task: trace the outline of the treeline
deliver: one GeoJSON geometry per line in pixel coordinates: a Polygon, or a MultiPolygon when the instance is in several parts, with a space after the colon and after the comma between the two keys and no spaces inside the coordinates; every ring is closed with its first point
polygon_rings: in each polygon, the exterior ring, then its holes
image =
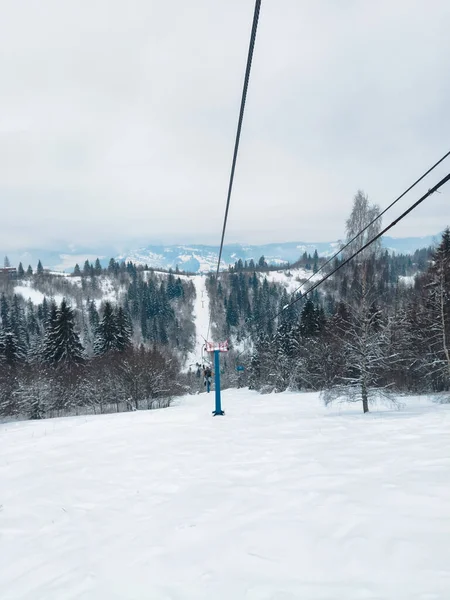
{"type": "MultiPolygon", "coordinates": [[[[180,391],[180,364],[193,346],[195,329],[192,320],[192,306],[195,290],[192,283],[170,273],[166,277],[133,269],[117,275],[115,301],[91,299],[90,294],[97,290],[102,298],[114,283],[114,276],[95,276],[95,288],[91,287],[91,277],[83,286],[72,286],[64,289],[73,294],[70,300],[64,298],[58,303],[47,297],[37,306],[14,293],[14,287],[7,283],[0,297],[0,416],[9,417],[21,415],[37,416],[70,413],[74,410],[100,411],[144,406],[155,407],[168,402],[172,394],[180,391]],[[39,411],[30,401],[35,396],[39,411]]],[[[41,278],[35,275],[35,288],[47,289],[50,296],[63,278],[46,274],[41,278]]]]}
{"type": "Polygon", "coordinates": [[[37,361],[30,361],[13,364],[1,363],[0,368],[0,417],[5,418],[26,418],[35,419],[82,414],[95,414],[133,410],[159,408],[169,406],[173,396],[181,393],[185,388],[179,377],[179,364],[172,354],[142,346],[138,348],[131,347],[122,353],[109,353],[71,364],[67,362],[53,364],[37,361]]]}
{"type": "Polygon", "coordinates": [[[173,353],[160,347],[132,346],[132,324],[123,307],[114,308],[109,301],[104,304],[102,315],[95,324],[95,336],[92,353],[88,353],[76,328],[74,311],[64,299],[59,307],[53,302],[49,305],[46,301],[27,317],[15,295],[11,306],[2,294],[0,305],[2,326],[0,330],[0,415],[4,417],[22,416],[36,419],[49,416],[89,412],[103,412],[167,406],[172,395],[180,392],[179,363],[173,353]]]}

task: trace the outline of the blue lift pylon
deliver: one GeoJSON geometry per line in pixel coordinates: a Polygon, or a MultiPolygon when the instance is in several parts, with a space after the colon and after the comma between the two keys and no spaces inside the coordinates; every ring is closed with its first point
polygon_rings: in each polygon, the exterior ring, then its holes
{"type": "Polygon", "coordinates": [[[212,412],[213,416],[222,416],[225,414],[221,406],[221,400],[220,377],[220,350],[217,348],[214,352],[214,358],[215,380],[215,410],[212,412]]]}

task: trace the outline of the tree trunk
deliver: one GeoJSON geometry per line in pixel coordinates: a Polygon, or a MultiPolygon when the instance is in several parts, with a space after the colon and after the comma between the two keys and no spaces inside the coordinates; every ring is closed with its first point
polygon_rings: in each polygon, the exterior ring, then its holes
{"type": "Polygon", "coordinates": [[[361,385],[362,400],[363,406],[363,412],[365,413],[369,412],[368,401],[368,396],[367,389],[365,381],[363,381],[361,385]]]}

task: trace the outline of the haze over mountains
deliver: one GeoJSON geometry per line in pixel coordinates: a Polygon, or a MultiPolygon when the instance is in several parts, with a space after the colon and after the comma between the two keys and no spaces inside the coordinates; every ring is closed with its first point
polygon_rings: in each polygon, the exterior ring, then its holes
{"type": "MultiPolygon", "coordinates": [[[[1,249],[2,255],[8,255],[12,265],[16,267],[20,261],[26,267],[30,263],[34,268],[40,259],[45,267],[58,270],[72,271],[77,262],[81,267],[85,260],[93,261],[99,256],[102,265],[106,266],[110,258],[144,264],[154,268],[174,269],[178,266],[182,270],[196,273],[207,272],[216,268],[218,257],[218,247],[210,245],[145,245],[137,248],[131,244],[129,248],[119,253],[113,245],[98,247],[77,247],[71,246],[64,249],[31,249],[9,253],[8,248],[1,249]]],[[[226,268],[238,260],[257,260],[263,255],[269,264],[276,265],[296,262],[305,251],[313,255],[316,248],[320,256],[328,256],[335,252],[341,242],[288,242],[259,245],[243,244],[225,244],[222,259],[222,268],[226,268]]],[[[383,237],[383,246],[391,252],[409,254],[418,249],[432,245],[437,241],[438,236],[424,236],[404,238],[383,237]]]]}

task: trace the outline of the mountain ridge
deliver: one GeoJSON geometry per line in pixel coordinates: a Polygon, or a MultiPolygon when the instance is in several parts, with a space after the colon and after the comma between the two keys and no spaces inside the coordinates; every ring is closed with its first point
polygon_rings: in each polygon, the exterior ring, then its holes
{"type": "MultiPolygon", "coordinates": [[[[139,264],[147,264],[150,268],[177,269],[197,273],[206,272],[216,269],[218,257],[218,246],[202,244],[151,244],[134,247],[130,244],[130,248],[120,253],[112,246],[74,248],[69,246],[62,250],[31,249],[13,252],[2,252],[8,255],[12,265],[17,266],[21,261],[25,269],[30,263],[34,269],[39,259],[46,268],[64,271],[72,271],[77,262],[81,268],[86,260],[93,262],[98,257],[103,266],[107,266],[110,259],[129,261],[139,264]]],[[[331,256],[338,248],[341,241],[325,242],[309,242],[296,241],[264,244],[253,244],[237,243],[224,245],[221,268],[225,269],[240,259],[244,261],[258,261],[262,255],[270,266],[296,262],[304,252],[313,255],[316,249],[320,256],[331,256]]],[[[403,238],[383,237],[383,247],[390,252],[412,254],[415,250],[433,245],[439,239],[439,235],[403,238]]]]}

